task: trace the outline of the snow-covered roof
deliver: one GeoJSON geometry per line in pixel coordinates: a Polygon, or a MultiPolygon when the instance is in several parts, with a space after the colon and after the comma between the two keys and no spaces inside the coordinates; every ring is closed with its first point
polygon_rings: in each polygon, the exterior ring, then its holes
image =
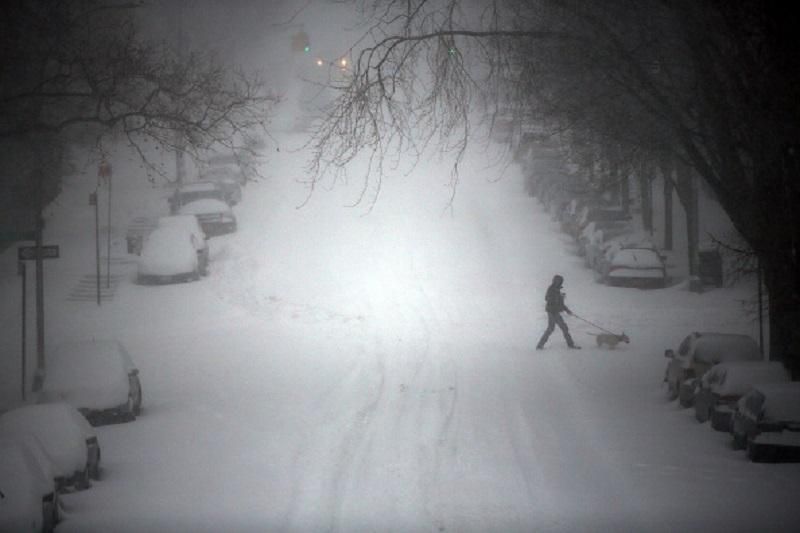
{"type": "Polygon", "coordinates": [[[129,373],[135,369],[129,355],[117,340],[90,340],[85,341],[65,343],[50,348],[47,353],[47,372],[42,391],[47,398],[62,400],[78,408],[99,409],[108,409],[122,405],[127,401],[129,390],[129,373]]]}
{"type": "Polygon", "coordinates": [[[158,227],[181,227],[197,237],[198,241],[203,241],[197,243],[201,248],[204,246],[205,234],[196,216],[192,214],[176,214],[178,215],[163,216],[158,219],[158,227]]]}

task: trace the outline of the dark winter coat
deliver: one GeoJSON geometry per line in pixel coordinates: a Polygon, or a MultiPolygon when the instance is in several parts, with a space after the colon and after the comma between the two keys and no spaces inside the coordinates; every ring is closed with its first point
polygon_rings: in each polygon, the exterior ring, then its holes
{"type": "Polygon", "coordinates": [[[546,302],[545,310],[549,313],[559,313],[565,311],[571,314],[571,312],[565,304],[564,301],[564,296],[561,290],[561,283],[555,281],[548,287],[545,298],[546,302]]]}

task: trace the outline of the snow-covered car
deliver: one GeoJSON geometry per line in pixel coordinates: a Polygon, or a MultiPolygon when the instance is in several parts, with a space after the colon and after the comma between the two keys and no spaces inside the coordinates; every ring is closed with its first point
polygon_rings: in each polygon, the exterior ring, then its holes
{"type": "Polygon", "coordinates": [[[208,273],[209,255],[208,239],[199,222],[197,216],[180,214],[178,215],[164,216],[159,218],[157,222],[157,227],[181,227],[193,235],[192,243],[195,247],[197,254],[199,267],[201,275],[205,275],[208,273]]]}
{"type": "Polygon", "coordinates": [[[750,391],[739,399],[732,421],[731,428],[734,449],[746,448],[748,456],[754,462],[767,461],[800,460],[800,382],[785,383],[754,385],[750,391]]]}
{"type": "Polygon", "coordinates": [[[579,238],[582,231],[588,224],[594,221],[630,221],[632,217],[629,213],[617,207],[591,205],[587,205],[581,211],[573,230],[572,237],[577,240],[579,238]]]}
{"type": "Polygon", "coordinates": [[[168,198],[169,205],[171,214],[177,214],[183,206],[194,201],[204,199],[215,199],[225,202],[225,191],[216,183],[207,181],[205,182],[198,182],[185,184],[176,189],[168,198]]]}
{"type": "Polygon", "coordinates": [[[603,270],[598,273],[598,280],[611,286],[626,286],[642,288],[652,287],[659,288],[665,287],[667,282],[667,273],[665,259],[654,248],[624,247],[612,253],[608,262],[603,264],[603,270]]]}
{"type": "Polygon", "coordinates": [[[206,180],[197,183],[213,183],[223,191],[224,199],[231,206],[238,204],[241,200],[242,196],[242,191],[241,186],[238,180],[232,177],[222,176],[216,176],[211,179],[206,180]]]}
{"type": "Polygon", "coordinates": [[[23,441],[5,438],[0,440],[0,532],[52,532],[60,518],[60,502],[57,486],[50,470],[43,468],[42,462],[35,454],[35,450],[27,446],[23,441]]]}
{"type": "Polygon", "coordinates": [[[584,256],[586,265],[590,268],[594,268],[595,263],[598,257],[602,252],[604,243],[608,240],[632,233],[633,229],[629,221],[594,221],[587,225],[582,232],[578,242],[579,254],[584,256]]]}
{"type": "Polygon", "coordinates": [[[200,266],[197,253],[198,245],[194,236],[184,228],[176,227],[161,227],[155,229],[145,241],[141,254],[138,260],[138,281],[143,284],[158,283],[172,283],[198,280],[200,276],[200,266]]]}
{"type": "Polygon", "coordinates": [[[47,371],[40,394],[40,401],[63,401],[77,408],[94,427],[110,423],[133,421],[140,412],[142,401],[142,390],[138,371],[129,353],[119,341],[108,339],[90,340],[64,343],[51,347],[46,354],[47,371]]]}
{"type": "Polygon", "coordinates": [[[180,214],[187,214],[196,215],[206,235],[210,237],[231,233],[236,231],[237,227],[236,217],[228,204],[220,200],[210,199],[202,199],[188,203],[180,208],[180,214]]]}
{"type": "Polygon", "coordinates": [[[669,399],[677,398],[682,388],[691,390],[693,381],[687,382],[696,379],[706,373],[713,365],[727,361],[758,361],[763,359],[757,342],[748,335],[711,332],[692,332],[683,339],[676,352],[671,349],[665,350],[665,357],[669,359],[663,380],[667,385],[669,399]]]}
{"type": "Polygon", "coordinates": [[[697,381],[698,385],[693,401],[696,419],[700,422],[704,422],[710,419],[712,427],[716,430],[726,432],[730,431],[730,424],[736,402],[749,391],[753,384],[782,383],[790,381],[790,374],[782,363],[773,361],[731,361],[715,364],[697,381]]]}
{"type": "Polygon", "coordinates": [[[90,479],[99,479],[101,452],[97,436],[93,428],[78,410],[64,402],[56,402],[22,406],[0,414],[0,435],[14,439],[22,440],[31,436],[40,442],[51,461],[59,490],[68,488],[85,489],[90,487],[90,479]]]}

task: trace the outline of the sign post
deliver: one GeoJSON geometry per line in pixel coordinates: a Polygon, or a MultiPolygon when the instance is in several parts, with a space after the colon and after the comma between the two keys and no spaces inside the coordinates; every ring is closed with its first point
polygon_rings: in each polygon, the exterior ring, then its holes
{"type": "Polygon", "coordinates": [[[95,207],[95,233],[96,255],[96,289],[97,305],[101,306],[101,295],[100,280],[101,276],[100,269],[100,249],[99,226],[99,215],[98,196],[97,191],[94,192],[89,195],[89,205],[95,207]]]}
{"type": "MultiPolygon", "coordinates": [[[[25,308],[26,304],[25,291],[26,269],[24,261],[35,261],[36,265],[37,319],[37,368],[34,378],[34,391],[40,390],[44,377],[44,347],[43,282],[43,260],[59,258],[60,250],[58,245],[41,245],[41,231],[37,231],[37,243],[33,246],[18,246],[19,271],[23,278],[23,360],[25,356],[25,308]]],[[[25,366],[23,362],[23,376],[25,373],[25,366]]]]}

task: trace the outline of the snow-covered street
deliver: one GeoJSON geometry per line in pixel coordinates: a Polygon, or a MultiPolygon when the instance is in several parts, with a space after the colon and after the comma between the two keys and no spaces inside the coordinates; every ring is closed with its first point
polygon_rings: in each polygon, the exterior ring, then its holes
{"type": "MultiPolygon", "coordinates": [[[[237,211],[239,232],[211,239],[211,275],[198,282],[154,287],[135,285],[135,263],[122,261],[116,267],[124,275],[113,299],[100,306],[66,297],[80,276],[93,271],[93,255],[69,252],[92,248],[91,217],[80,178],[69,181],[48,225],[47,241],[61,244],[64,258],[47,264],[48,343],[71,338],[114,336],[124,341],[139,368],[144,392],[143,414],[133,423],[97,428],[103,453],[103,477],[89,490],[65,496],[60,532],[279,531],[513,532],[518,531],[790,531],[800,526],[800,464],[755,464],[730,447],[730,437],[696,422],[691,412],[666,401],[662,383],[665,348],[673,348],[689,331],[732,331],[757,335],[758,327],[740,303],[753,295],[747,286],[693,294],[683,285],[647,291],[598,285],[536,199],[525,195],[517,167],[486,167],[489,157],[477,145],[461,166],[461,183],[450,207],[447,163],[423,160],[411,174],[388,179],[372,212],[346,206],[359,187],[321,189],[299,210],[306,191],[300,183],[305,153],[286,149],[268,154],[264,181],[248,185],[237,211]],[[574,318],[567,320],[582,350],[569,350],[557,330],[543,352],[533,349],[546,324],[543,295],[555,273],[563,274],[569,305],[578,315],[630,336],[632,343],[612,349],[595,347],[592,327],[574,318]]],[[[3,253],[3,352],[17,354],[15,249],[3,253]]],[[[121,175],[120,225],[139,208],[139,194],[152,194],[143,178],[121,175]]],[[[4,399],[16,385],[16,355],[4,359],[4,399]]],[[[299,146],[300,139],[286,135],[285,146],[299,146]]],[[[124,257],[124,238],[116,244],[116,256],[124,257]]]]}

